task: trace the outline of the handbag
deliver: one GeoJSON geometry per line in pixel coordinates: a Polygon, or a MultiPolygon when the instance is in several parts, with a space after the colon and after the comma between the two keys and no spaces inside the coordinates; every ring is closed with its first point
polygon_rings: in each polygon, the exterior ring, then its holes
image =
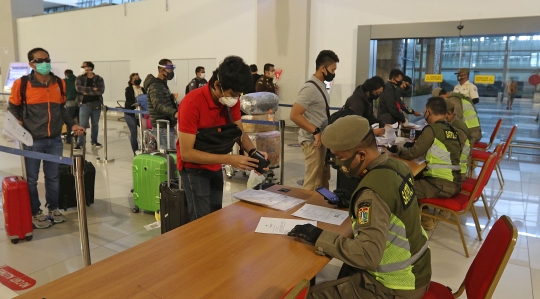
{"type": "Polygon", "coordinates": [[[227,154],[231,152],[235,143],[239,142],[242,135],[242,130],[233,121],[231,112],[229,107],[227,107],[229,116],[231,123],[219,126],[209,128],[199,129],[196,134],[196,138],[194,146],[194,149],[213,154],[227,154]]]}

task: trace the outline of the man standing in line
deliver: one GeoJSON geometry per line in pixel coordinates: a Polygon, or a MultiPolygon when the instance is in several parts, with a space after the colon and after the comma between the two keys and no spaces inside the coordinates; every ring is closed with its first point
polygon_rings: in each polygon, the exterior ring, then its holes
{"type": "MultiPolygon", "coordinates": [[[[89,61],[82,62],[81,71],[81,75],[77,77],[75,85],[76,89],[79,93],[77,98],[79,106],[79,124],[83,127],[87,128],[90,120],[91,128],[91,145],[96,148],[100,148],[103,146],[98,142],[99,122],[103,100],[102,94],[104,93],[105,87],[104,80],[98,75],[94,73],[94,64],[89,61]]],[[[77,145],[74,149],[81,149],[85,136],[79,136],[77,145]]]]}
{"type": "Polygon", "coordinates": [[[378,112],[378,118],[382,121],[387,124],[393,124],[397,122],[404,123],[405,121],[405,117],[402,112],[401,107],[401,97],[402,93],[401,86],[403,82],[403,72],[398,69],[392,69],[389,75],[389,79],[386,84],[384,91],[380,94],[378,112]]]}
{"type": "MultiPolygon", "coordinates": [[[[29,66],[33,69],[29,75],[16,80],[13,85],[10,97],[8,110],[33,137],[33,146],[23,145],[24,150],[61,156],[63,151],[63,145],[60,137],[63,124],[66,124],[69,130],[76,131],[76,134],[82,134],[86,129],[76,124],[72,117],[65,108],[66,101],[64,92],[66,87],[63,80],[51,73],[51,60],[48,52],[42,48],[34,48],[28,52],[29,66]]],[[[37,186],[41,160],[32,158],[24,158],[32,213],[32,221],[35,228],[49,228],[52,224],[42,212],[37,186]]],[[[43,169],[45,181],[45,190],[46,206],[49,211],[48,215],[52,218],[55,223],[61,223],[67,220],[58,209],[59,187],[59,164],[43,160],[43,169]]]]}
{"type": "Polygon", "coordinates": [[[261,77],[263,75],[258,74],[258,68],[256,64],[252,64],[250,65],[250,69],[252,76],[252,81],[253,83],[247,93],[252,93],[256,92],[255,86],[257,82],[261,77]]]}
{"type": "Polygon", "coordinates": [[[260,77],[258,80],[255,85],[256,92],[270,92],[276,94],[276,88],[275,84],[273,80],[275,76],[275,69],[273,64],[268,63],[264,65],[264,76],[260,77]]]}
{"type": "Polygon", "coordinates": [[[201,66],[198,66],[195,71],[196,73],[196,77],[192,79],[186,88],[186,93],[185,91],[186,96],[191,90],[201,87],[207,84],[207,80],[205,78],[205,68],[201,66]]]}
{"type": "MultiPolygon", "coordinates": [[[[71,69],[66,69],[64,73],[65,77],[64,80],[66,87],[66,102],[65,106],[68,112],[72,117],[74,119],[78,118],[79,113],[79,109],[77,101],[77,92],[75,86],[76,77],[71,69]]],[[[66,144],[71,144],[72,141],[71,130],[67,130],[66,139],[66,144]]]]}
{"type": "Polygon", "coordinates": [[[333,81],[339,60],[338,56],[332,50],[323,50],[318,55],[316,59],[316,73],[303,85],[293,106],[290,113],[290,120],[300,127],[298,139],[304,155],[306,171],[304,179],[303,188],[309,190],[314,190],[319,187],[329,187],[330,172],[329,165],[325,164],[326,149],[321,142],[321,133],[327,125],[330,117],[329,108],[329,96],[324,81],[329,82],[333,81]]]}

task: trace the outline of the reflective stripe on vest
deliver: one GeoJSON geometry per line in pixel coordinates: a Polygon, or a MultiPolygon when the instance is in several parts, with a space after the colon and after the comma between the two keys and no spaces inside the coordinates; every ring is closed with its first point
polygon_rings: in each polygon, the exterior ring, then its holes
{"type": "Polygon", "coordinates": [[[460,159],[461,173],[464,174],[467,172],[468,165],[469,161],[470,149],[470,143],[468,139],[467,139],[463,147],[462,152],[460,156],[460,159]]]}
{"type": "Polygon", "coordinates": [[[431,147],[426,154],[427,170],[423,172],[425,176],[436,177],[448,180],[453,182],[453,177],[452,170],[457,170],[461,171],[461,165],[452,165],[450,154],[446,147],[442,142],[435,138],[433,143],[431,147]]]}
{"type": "Polygon", "coordinates": [[[474,108],[472,103],[465,99],[462,99],[463,113],[463,121],[464,121],[468,128],[472,128],[480,126],[479,120],[476,112],[474,108]]]}

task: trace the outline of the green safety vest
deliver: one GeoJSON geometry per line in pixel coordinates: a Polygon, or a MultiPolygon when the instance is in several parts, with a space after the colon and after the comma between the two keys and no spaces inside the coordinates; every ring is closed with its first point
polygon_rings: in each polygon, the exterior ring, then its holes
{"type": "Polygon", "coordinates": [[[463,121],[458,118],[454,118],[451,124],[451,126],[459,130],[463,131],[466,135],[467,137],[463,145],[462,150],[460,157],[461,174],[464,175],[467,173],[468,163],[469,165],[469,160],[471,152],[470,141],[471,137],[469,129],[467,127],[463,121]]]}
{"type": "MultiPolygon", "coordinates": [[[[385,163],[370,170],[361,181],[351,198],[355,198],[357,193],[365,189],[370,189],[377,193],[387,204],[391,212],[385,250],[380,264],[375,271],[368,271],[375,279],[388,288],[402,290],[412,290],[426,285],[430,281],[431,271],[413,271],[413,266],[422,269],[430,268],[430,254],[425,254],[428,249],[428,238],[419,221],[419,208],[414,189],[414,180],[410,171],[404,163],[389,159],[385,163]]],[[[357,227],[358,220],[356,212],[357,204],[350,205],[350,212],[354,236],[358,235],[360,227],[357,227]]]]}
{"type": "Polygon", "coordinates": [[[426,154],[426,160],[427,166],[423,173],[424,176],[439,178],[458,183],[461,183],[461,171],[460,158],[462,151],[457,131],[449,124],[445,121],[443,122],[436,122],[427,126],[432,128],[434,133],[435,138],[433,144],[426,154]]]}
{"type": "Polygon", "coordinates": [[[459,93],[454,92],[450,94],[450,97],[456,97],[460,98],[462,103],[463,109],[463,120],[465,124],[466,124],[468,128],[473,128],[481,126],[479,120],[478,115],[476,109],[474,105],[469,98],[459,93]]]}

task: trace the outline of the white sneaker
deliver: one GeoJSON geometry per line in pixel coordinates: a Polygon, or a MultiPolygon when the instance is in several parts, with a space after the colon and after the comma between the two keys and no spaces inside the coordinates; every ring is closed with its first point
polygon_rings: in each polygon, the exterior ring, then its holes
{"type": "Polygon", "coordinates": [[[55,223],[61,223],[66,221],[66,219],[64,215],[60,212],[58,208],[57,209],[50,211],[49,212],[49,216],[52,217],[55,223]]]}
{"type": "Polygon", "coordinates": [[[52,224],[42,212],[43,211],[39,211],[37,214],[32,217],[32,222],[34,227],[38,229],[43,229],[52,226],[52,224]]]}

